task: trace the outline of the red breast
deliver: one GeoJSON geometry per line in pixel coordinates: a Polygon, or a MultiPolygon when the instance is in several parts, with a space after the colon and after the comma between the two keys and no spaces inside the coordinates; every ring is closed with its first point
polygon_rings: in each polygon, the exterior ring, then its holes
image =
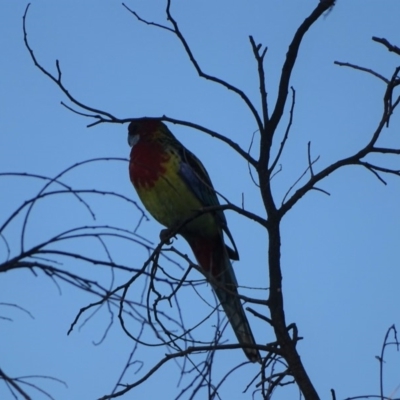
{"type": "Polygon", "coordinates": [[[130,155],[129,173],[131,181],[135,187],[144,187],[151,188],[159,178],[161,176],[166,173],[166,167],[165,163],[168,161],[169,157],[168,153],[166,153],[161,143],[154,141],[149,141],[142,137],[140,137],[139,141],[133,146],[130,155]]]}

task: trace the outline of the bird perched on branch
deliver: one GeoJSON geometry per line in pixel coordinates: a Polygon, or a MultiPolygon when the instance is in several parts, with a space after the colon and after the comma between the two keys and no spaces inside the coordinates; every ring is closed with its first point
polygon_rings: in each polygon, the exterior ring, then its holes
{"type": "Polygon", "coordinates": [[[161,236],[168,237],[169,233],[180,233],[190,246],[202,271],[212,286],[247,357],[253,362],[260,361],[260,355],[255,346],[255,341],[238,295],[237,282],[230,259],[235,260],[240,259],[222,209],[218,209],[219,202],[209,176],[202,163],[175,138],[166,125],[158,119],[142,118],[131,121],[128,130],[128,142],[131,147],[129,170],[131,181],[145,207],[156,220],[166,227],[161,236]],[[233,244],[233,249],[227,246],[224,241],[223,232],[233,244]],[[208,207],[213,207],[212,211],[204,210],[208,207]],[[247,344],[254,347],[245,347],[247,344]]]}

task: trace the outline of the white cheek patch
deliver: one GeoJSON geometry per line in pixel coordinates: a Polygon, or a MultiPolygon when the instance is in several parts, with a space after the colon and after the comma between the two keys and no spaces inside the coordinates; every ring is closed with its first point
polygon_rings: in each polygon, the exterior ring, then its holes
{"type": "Polygon", "coordinates": [[[128,135],[128,144],[132,147],[134,147],[137,143],[139,140],[139,135],[135,134],[137,135],[128,135]]]}

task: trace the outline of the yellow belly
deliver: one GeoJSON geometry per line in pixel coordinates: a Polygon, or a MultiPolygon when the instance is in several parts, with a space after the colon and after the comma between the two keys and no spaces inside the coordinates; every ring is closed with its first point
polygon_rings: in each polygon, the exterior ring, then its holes
{"type": "MultiPolygon", "coordinates": [[[[140,186],[136,188],[141,201],[156,220],[168,228],[173,228],[178,226],[195,215],[197,211],[201,210],[203,206],[196,196],[192,192],[178,173],[179,169],[179,160],[173,156],[165,164],[166,172],[156,180],[151,187],[140,186]]],[[[213,215],[209,213],[205,213],[191,221],[181,229],[181,234],[199,234],[202,236],[214,236],[220,231],[213,215]]]]}

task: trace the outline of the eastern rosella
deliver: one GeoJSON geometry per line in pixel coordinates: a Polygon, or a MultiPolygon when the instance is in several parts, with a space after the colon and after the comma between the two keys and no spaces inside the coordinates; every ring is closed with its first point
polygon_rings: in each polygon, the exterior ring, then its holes
{"type": "Polygon", "coordinates": [[[201,212],[205,207],[218,206],[219,202],[209,176],[201,162],[176,139],[165,124],[158,119],[143,118],[131,121],[128,130],[128,142],[131,147],[129,170],[131,180],[142,202],[151,215],[170,231],[179,228],[178,232],[189,244],[200,266],[213,288],[245,353],[251,362],[260,361],[260,355],[257,349],[245,345],[255,346],[255,341],[247,319],[238,296],[237,283],[230,259],[238,260],[239,256],[227,225],[223,211],[201,212]],[[233,244],[234,250],[224,244],[223,231],[233,244]]]}

